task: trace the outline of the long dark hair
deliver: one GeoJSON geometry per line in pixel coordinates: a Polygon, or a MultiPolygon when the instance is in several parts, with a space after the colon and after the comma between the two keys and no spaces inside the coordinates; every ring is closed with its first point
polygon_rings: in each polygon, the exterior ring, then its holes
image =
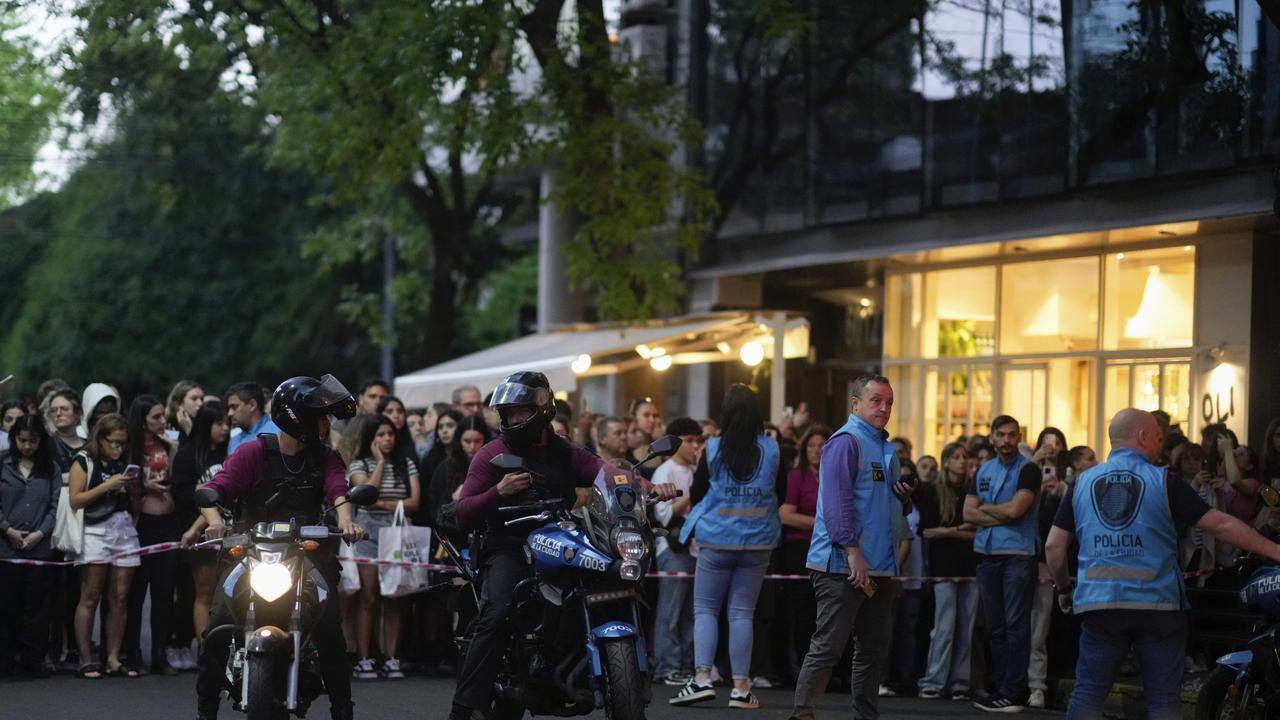
{"type": "MultiPolygon", "coordinates": [[[[360,439],[360,444],[356,454],[356,459],[368,459],[373,457],[372,444],[379,429],[384,426],[391,428],[392,432],[397,433],[393,422],[385,416],[377,415],[375,421],[367,422],[362,429],[360,439]]],[[[400,443],[397,434],[397,440],[389,459],[394,471],[394,481],[397,486],[407,485],[409,475],[408,466],[408,460],[405,449],[400,443]]]]}
{"type": "Polygon", "coordinates": [[[393,402],[399,405],[405,417],[405,421],[402,427],[396,429],[396,447],[405,449],[406,457],[417,466],[415,444],[409,430],[407,420],[409,412],[407,407],[402,400],[393,395],[388,395],[379,402],[375,412],[380,416],[384,416],[388,406],[393,402]]]}
{"type": "Polygon", "coordinates": [[[129,439],[128,458],[130,463],[141,465],[144,460],[147,431],[146,426],[146,417],[153,407],[164,405],[155,395],[144,394],[136,397],[130,405],[127,417],[129,429],[129,439]]]}
{"type": "Polygon", "coordinates": [[[446,460],[448,447],[440,439],[438,429],[438,423],[446,417],[453,419],[459,430],[455,430],[455,440],[457,439],[464,417],[460,411],[451,409],[437,416],[437,429],[432,431],[433,442],[431,448],[421,464],[423,469],[432,471],[446,460]]]}
{"type": "Polygon", "coordinates": [[[9,461],[16,470],[22,458],[16,448],[16,436],[22,432],[29,432],[36,436],[38,441],[37,449],[33,458],[34,466],[32,473],[32,477],[51,479],[56,476],[56,467],[50,438],[40,417],[32,414],[26,414],[16,420],[9,432],[11,443],[11,448],[9,452],[9,461]]]}
{"type": "Polygon", "coordinates": [[[211,429],[217,422],[226,420],[226,407],[220,401],[211,401],[203,404],[192,420],[192,427],[188,442],[192,447],[193,459],[198,470],[202,472],[219,459],[217,456],[219,449],[224,457],[227,444],[225,439],[221,445],[215,446],[211,439],[211,429]]]}
{"type": "Polygon", "coordinates": [[[757,403],[756,394],[746,385],[735,383],[729,389],[722,403],[720,421],[721,428],[720,445],[715,462],[716,466],[725,467],[736,479],[743,480],[750,477],[759,461],[757,440],[764,430],[764,422],[757,403]]]}
{"type": "Polygon", "coordinates": [[[447,494],[452,495],[453,491],[464,482],[470,463],[470,459],[462,448],[461,439],[464,432],[469,431],[476,431],[482,433],[485,444],[492,440],[492,433],[482,414],[478,413],[471,416],[462,418],[455,433],[453,440],[446,448],[447,486],[447,494]]]}

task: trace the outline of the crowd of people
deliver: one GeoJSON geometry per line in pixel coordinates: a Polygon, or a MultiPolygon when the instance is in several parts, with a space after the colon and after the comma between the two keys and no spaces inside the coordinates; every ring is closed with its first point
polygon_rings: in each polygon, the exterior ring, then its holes
{"type": "MultiPolygon", "coordinates": [[[[1080,624],[1058,608],[1044,548],[1060,506],[1076,479],[1100,462],[1096,453],[1049,426],[1027,444],[1017,419],[1000,415],[984,434],[953,439],[935,457],[915,454],[910,440],[884,434],[893,398],[887,380],[871,376],[853,393],[853,413],[835,430],[811,417],[803,404],[770,424],[751,389],[735,385],[726,396],[718,420],[664,416],[652,398],[636,398],[622,415],[576,414],[557,400],[553,431],[619,466],[642,460],[652,439],[671,433],[683,441],[674,456],[639,468],[656,485],[672,484],[684,494],[654,507],[654,520],[669,532],[656,540],[654,569],[693,575],[649,580],[653,680],[679,688],[670,703],[683,706],[713,699],[719,682],[730,683],[730,707],[758,707],[753,687],[795,685],[795,717],[808,718],[828,685],[852,690],[856,716],[874,716],[877,697],[899,694],[978,701],[982,710],[1045,706],[1050,672],[1071,672],[1080,624]],[[839,482],[844,477],[871,478],[871,484],[839,482]]],[[[72,672],[87,680],[193,670],[217,579],[217,550],[198,547],[209,524],[193,497],[248,440],[277,432],[262,385],[240,382],[214,397],[199,382],[180,380],[165,397],[141,393],[127,403],[110,383],[92,383],[81,391],[52,379],[27,396],[0,406],[0,677],[72,672]],[[59,504],[84,514],[80,547],[60,550],[52,543],[59,504]],[[179,543],[179,550],[138,554],[137,550],[163,543],[179,543]]],[[[380,379],[359,386],[357,416],[332,427],[329,442],[347,465],[347,482],[378,486],[380,500],[354,518],[370,536],[352,547],[354,558],[378,558],[378,531],[402,514],[415,524],[436,527],[441,509],[459,498],[471,460],[495,436],[500,422],[480,388],[459,387],[446,402],[410,408],[380,379]]],[[[409,672],[450,675],[459,667],[453,637],[475,611],[447,588],[402,598],[381,597],[377,565],[362,564],[339,610],[356,680],[397,679],[409,672]]],[[[1196,443],[1160,412],[1157,463],[1208,506],[1258,528],[1280,525],[1271,475],[1280,475],[1280,420],[1271,424],[1260,449],[1249,448],[1223,425],[1209,425],[1196,443]]],[[[1179,535],[1178,565],[1200,585],[1230,584],[1232,576],[1210,571],[1232,564],[1240,551],[1197,526],[1179,535]]],[[[1191,668],[1206,662],[1193,646],[1185,662],[1191,668]]]]}

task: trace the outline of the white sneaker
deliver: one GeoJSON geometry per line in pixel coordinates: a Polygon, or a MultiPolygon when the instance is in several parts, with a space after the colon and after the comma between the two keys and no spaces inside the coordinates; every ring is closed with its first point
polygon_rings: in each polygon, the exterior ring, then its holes
{"type": "Polygon", "coordinates": [[[888,686],[882,684],[879,687],[878,693],[879,697],[895,697],[896,693],[893,689],[888,686]]]}
{"type": "Polygon", "coordinates": [[[758,700],[754,694],[749,691],[745,694],[741,694],[735,689],[731,691],[728,705],[730,708],[743,709],[758,709],[760,705],[758,700]]]}
{"type": "Polygon", "coordinates": [[[185,660],[183,657],[181,648],[167,647],[165,650],[165,657],[169,666],[175,669],[180,670],[188,669],[185,666],[185,660]]]}
{"type": "Polygon", "coordinates": [[[400,661],[396,658],[390,657],[384,661],[382,672],[383,677],[389,679],[401,679],[405,677],[400,665],[400,661]]]}
{"type": "Polygon", "coordinates": [[[378,673],[375,664],[372,658],[362,658],[355,663],[353,670],[353,674],[356,679],[377,679],[378,673]]]}
{"type": "Polygon", "coordinates": [[[179,654],[184,665],[183,669],[190,670],[194,670],[198,668],[198,652],[191,648],[179,648],[179,654]]]}
{"type": "Polygon", "coordinates": [[[773,685],[767,677],[763,676],[758,676],[751,679],[751,686],[757,688],[768,689],[773,687],[773,685]]]}
{"type": "Polygon", "coordinates": [[[1036,708],[1045,708],[1045,695],[1043,690],[1036,689],[1031,691],[1027,704],[1029,707],[1036,708]]]}

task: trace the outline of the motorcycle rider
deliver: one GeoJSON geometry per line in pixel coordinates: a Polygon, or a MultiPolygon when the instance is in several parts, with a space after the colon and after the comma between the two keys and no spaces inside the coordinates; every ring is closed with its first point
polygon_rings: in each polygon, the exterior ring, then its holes
{"type": "MultiPolygon", "coordinates": [[[[356,403],[350,392],[331,374],[320,379],[297,375],[279,385],[272,396],[271,418],[282,432],[278,435],[264,434],[245,442],[206,486],[217,490],[224,504],[239,500],[241,519],[248,528],[259,522],[296,520],[299,525],[319,525],[325,502],[336,505],[337,525],[347,543],[361,538],[364,530],[354,522],[352,506],[338,502],[347,491],[345,466],[339,455],[321,441],[329,435],[330,416],[344,420],[355,415],[356,403]],[[268,502],[280,491],[281,502],[268,502]]],[[[353,716],[349,666],[336,603],[329,602],[312,635],[319,657],[321,674],[328,694],[333,720],[350,720],[353,716]]],[[[198,720],[216,719],[229,648],[225,642],[208,642],[211,630],[235,622],[223,592],[216,592],[198,665],[197,694],[198,720]]],[[[335,555],[312,554],[312,561],[332,588],[338,587],[339,566],[335,555]]],[[[225,534],[224,522],[216,507],[201,509],[209,525],[205,537],[220,538],[225,534]]]]}
{"type": "MultiPolygon", "coordinates": [[[[480,607],[472,626],[473,635],[459,670],[450,720],[484,720],[493,699],[495,678],[509,638],[506,622],[512,606],[512,590],[530,571],[522,549],[535,523],[525,523],[507,528],[497,508],[556,499],[567,509],[584,501],[605,463],[591,451],[557,436],[549,427],[555,415],[554,395],[546,376],[537,372],[516,372],[496,387],[489,405],[501,415],[499,437],[483,446],[472,459],[456,505],[456,524],[464,531],[484,529],[477,560],[483,580],[480,590],[480,607]],[[531,472],[506,473],[489,462],[503,453],[518,455],[541,481],[534,484],[531,472]]],[[[675,496],[675,485],[653,486],[665,500],[675,496]]]]}

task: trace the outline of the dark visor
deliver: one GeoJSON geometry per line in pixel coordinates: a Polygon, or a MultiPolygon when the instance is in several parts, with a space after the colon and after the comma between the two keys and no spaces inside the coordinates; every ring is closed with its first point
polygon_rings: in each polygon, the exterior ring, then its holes
{"type": "Polygon", "coordinates": [[[549,391],[544,388],[537,388],[520,383],[504,382],[497,386],[491,399],[490,406],[496,408],[503,406],[520,405],[529,405],[537,407],[544,407],[549,401],[549,391]]]}

